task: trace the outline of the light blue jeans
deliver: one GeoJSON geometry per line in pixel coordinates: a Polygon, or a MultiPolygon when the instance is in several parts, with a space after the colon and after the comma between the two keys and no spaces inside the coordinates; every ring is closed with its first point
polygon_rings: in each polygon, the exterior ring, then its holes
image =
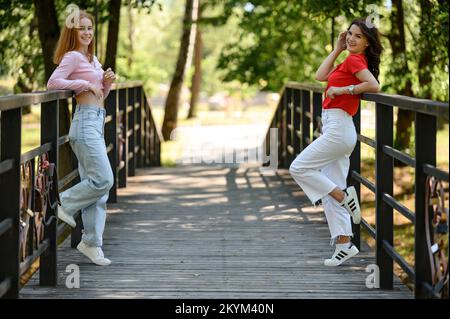
{"type": "Polygon", "coordinates": [[[77,211],[81,210],[81,214],[84,227],[82,239],[85,243],[92,246],[101,247],[106,218],[106,204],[110,189],[113,185],[113,175],[107,154],[104,137],[104,126],[106,110],[96,106],[82,105],[78,105],[73,118],[69,133],[69,141],[72,149],[78,160],[78,169],[80,177],[80,182],[60,194],[61,206],[67,214],[73,216],[77,211]]]}

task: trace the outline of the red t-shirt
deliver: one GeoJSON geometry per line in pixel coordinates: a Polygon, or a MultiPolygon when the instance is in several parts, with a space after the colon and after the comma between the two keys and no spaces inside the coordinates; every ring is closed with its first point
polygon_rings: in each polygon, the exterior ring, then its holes
{"type": "MultiPolygon", "coordinates": [[[[368,63],[365,54],[358,54],[350,53],[348,57],[329,75],[327,87],[325,93],[330,86],[341,87],[352,85],[356,85],[362,82],[355,76],[355,73],[368,68],[368,63]]],[[[326,97],[323,103],[323,109],[340,108],[344,110],[352,116],[356,114],[359,106],[360,95],[358,94],[353,95],[349,94],[343,94],[332,98],[326,97]]]]}

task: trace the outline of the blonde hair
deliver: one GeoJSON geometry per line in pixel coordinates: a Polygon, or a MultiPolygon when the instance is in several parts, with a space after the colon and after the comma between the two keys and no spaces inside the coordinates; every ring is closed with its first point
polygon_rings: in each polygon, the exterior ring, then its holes
{"type": "MultiPolygon", "coordinates": [[[[75,50],[78,46],[78,37],[77,33],[78,31],[75,26],[69,28],[65,23],[62,33],[61,33],[54,53],[53,62],[59,65],[63,57],[67,52],[75,50]]],[[[92,15],[80,9],[79,14],[79,22],[74,24],[78,25],[80,20],[84,18],[88,18],[94,26],[94,19],[92,15]]],[[[95,38],[93,36],[92,40],[88,47],[88,57],[90,62],[92,62],[94,54],[94,48],[95,38]]]]}

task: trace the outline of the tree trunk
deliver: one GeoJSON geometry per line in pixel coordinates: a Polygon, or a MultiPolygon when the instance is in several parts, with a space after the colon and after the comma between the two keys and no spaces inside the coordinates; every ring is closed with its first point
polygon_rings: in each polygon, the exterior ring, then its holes
{"type": "MultiPolygon", "coordinates": [[[[60,33],[56,12],[55,5],[53,0],[34,0],[35,9],[35,13],[38,20],[38,31],[44,60],[45,72],[46,83],[56,67],[53,62],[53,56],[60,33]]],[[[72,157],[69,145],[66,143],[59,149],[59,160],[58,173],[61,178],[71,172],[72,168],[72,157]]],[[[70,112],[69,112],[67,100],[61,100],[59,104],[59,136],[68,134],[70,126],[70,112]]]]}
{"type": "Polygon", "coordinates": [[[335,18],[333,17],[331,17],[331,43],[332,51],[334,50],[334,46],[335,38],[334,40],[335,35],[335,31],[334,33],[335,27],[335,18]]]}
{"type": "Polygon", "coordinates": [[[104,61],[104,54],[105,50],[104,39],[105,38],[103,30],[104,30],[104,25],[106,24],[98,22],[97,28],[98,30],[98,38],[96,39],[97,41],[98,52],[96,52],[97,58],[100,60],[104,61]]]}
{"type": "Polygon", "coordinates": [[[120,16],[121,0],[111,0],[109,4],[109,17],[108,32],[107,43],[106,56],[104,65],[104,69],[110,68],[115,72],[117,50],[118,40],[119,24],[120,16]]]}
{"type": "Polygon", "coordinates": [[[45,78],[47,82],[52,73],[56,67],[53,62],[53,56],[60,33],[60,29],[58,23],[54,1],[52,0],[34,0],[35,10],[36,15],[38,19],[38,26],[39,36],[41,44],[44,62],[45,70],[45,78]]]}
{"type": "Polygon", "coordinates": [[[431,5],[430,1],[426,0],[420,0],[420,7],[421,11],[420,18],[420,26],[421,30],[420,35],[421,44],[420,49],[418,65],[418,74],[419,82],[421,90],[420,98],[431,99],[432,97],[432,92],[431,88],[432,80],[431,73],[432,75],[433,55],[433,44],[430,40],[428,34],[427,29],[432,23],[431,5]]]}
{"type": "MultiPolygon", "coordinates": [[[[391,31],[388,37],[392,50],[393,62],[390,69],[390,72],[397,83],[395,83],[398,94],[409,96],[413,96],[412,87],[412,82],[409,75],[404,82],[403,77],[398,75],[401,74],[407,75],[411,74],[407,64],[404,19],[404,14],[402,0],[392,0],[392,12],[390,17],[391,23],[391,31]]],[[[408,149],[410,142],[411,130],[411,126],[414,119],[414,113],[408,110],[398,109],[396,127],[396,132],[394,145],[396,149],[403,150],[408,149]]],[[[396,166],[403,166],[404,164],[396,160],[394,161],[396,166]]]]}
{"type": "MultiPolygon", "coordinates": [[[[190,106],[187,118],[188,119],[192,118],[196,116],[196,108],[198,101],[200,93],[202,74],[201,68],[202,54],[203,45],[201,33],[198,22],[197,23],[194,51],[194,72],[192,77],[190,106]]],[[[198,5],[198,20],[200,19],[201,13],[200,5],[198,5]]]]}
{"type": "Polygon", "coordinates": [[[127,55],[127,64],[128,68],[131,68],[132,64],[133,48],[133,32],[134,32],[133,28],[133,24],[132,7],[131,0],[128,0],[128,33],[129,47],[129,51],[127,55]]]}
{"type": "Polygon", "coordinates": [[[182,87],[190,41],[190,36],[192,25],[192,17],[194,2],[197,0],[186,0],[186,6],[183,21],[183,29],[180,43],[180,47],[175,70],[165,104],[165,108],[164,119],[162,129],[162,133],[165,140],[169,140],[172,130],[176,128],[177,117],[178,113],[178,106],[180,94],[182,87]]]}

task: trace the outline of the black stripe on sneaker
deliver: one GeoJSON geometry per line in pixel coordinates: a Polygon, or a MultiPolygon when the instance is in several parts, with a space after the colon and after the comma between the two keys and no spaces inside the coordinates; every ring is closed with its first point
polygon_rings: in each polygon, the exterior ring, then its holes
{"type": "Polygon", "coordinates": [[[354,199],[352,199],[349,201],[349,205],[351,205],[354,201],[354,199]]]}
{"type": "Polygon", "coordinates": [[[338,253],[337,256],[341,258],[343,258],[348,254],[344,254],[342,251],[338,253]]]}
{"type": "Polygon", "coordinates": [[[338,260],[341,260],[341,257],[337,256],[334,257],[338,260]]]}
{"type": "Polygon", "coordinates": [[[349,255],[344,251],[340,251],[340,254],[343,254],[345,256],[349,255]]]}

